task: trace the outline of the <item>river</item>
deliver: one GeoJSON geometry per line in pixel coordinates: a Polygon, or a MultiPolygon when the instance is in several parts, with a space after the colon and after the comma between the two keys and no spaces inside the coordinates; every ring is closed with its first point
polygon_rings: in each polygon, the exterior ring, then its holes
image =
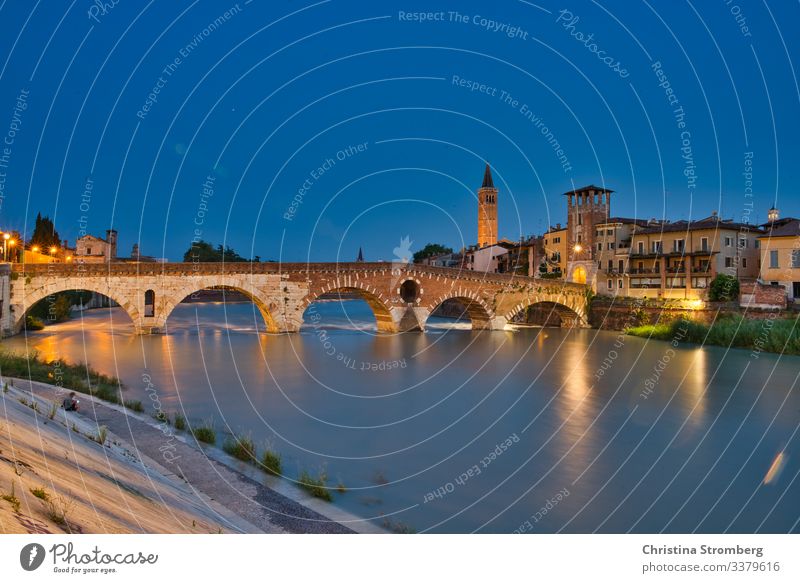
{"type": "Polygon", "coordinates": [[[182,412],[190,420],[212,419],[219,432],[250,433],[259,446],[266,443],[282,454],[284,471],[293,478],[303,469],[327,474],[330,485],[344,484],[346,493],[334,492],[334,504],[400,531],[433,532],[797,532],[800,519],[799,358],[712,347],[679,346],[594,330],[528,329],[497,332],[471,332],[466,325],[440,321],[424,333],[377,336],[370,309],[361,301],[315,302],[306,313],[307,326],[297,335],[266,335],[259,314],[250,303],[180,304],[169,320],[167,335],[134,337],[130,323],[118,308],[90,310],[70,321],[2,341],[9,350],[37,349],[44,357],[89,363],[100,371],[120,377],[127,386],[125,398],[147,401],[147,374],[165,410],[182,412]]]}

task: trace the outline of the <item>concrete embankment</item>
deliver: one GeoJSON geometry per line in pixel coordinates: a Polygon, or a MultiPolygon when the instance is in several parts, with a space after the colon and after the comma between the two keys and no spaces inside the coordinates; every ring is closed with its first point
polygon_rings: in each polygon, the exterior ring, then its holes
{"type": "Polygon", "coordinates": [[[10,496],[12,485],[18,504],[1,500],[0,529],[5,532],[192,532],[340,533],[357,532],[384,532],[378,527],[306,494],[285,481],[233,459],[214,447],[200,447],[189,434],[173,432],[171,426],[82,394],[80,414],[58,409],[50,420],[51,406],[62,398],[51,385],[17,379],[2,379],[15,385],[2,394],[4,427],[0,436],[0,492],[10,496]],[[41,486],[51,496],[69,506],[66,523],[48,519],[51,507],[32,492],[41,486]],[[103,446],[95,440],[104,427],[107,432],[103,446]]]}

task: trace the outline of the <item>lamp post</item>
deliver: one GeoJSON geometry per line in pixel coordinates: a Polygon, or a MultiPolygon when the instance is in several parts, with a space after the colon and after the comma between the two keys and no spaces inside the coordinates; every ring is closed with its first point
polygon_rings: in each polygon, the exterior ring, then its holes
{"type": "Polygon", "coordinates": [[[9,233],[4,233],[3,236],[3,260],[7,262],[7,253],[8,241],[9,241],[11,237],[9,233]]]}

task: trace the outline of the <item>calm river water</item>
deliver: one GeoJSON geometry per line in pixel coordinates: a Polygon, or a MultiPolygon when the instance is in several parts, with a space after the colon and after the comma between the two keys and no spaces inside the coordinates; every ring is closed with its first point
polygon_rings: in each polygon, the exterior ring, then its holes
{"type": "Polygon", "coordinates": [[[191,421],[212,418],[219,432],[251,433],[257,444],[268,443],[283,455],[284,471],[294,478],[301,469],[326,472],[331,485],[344,484],[348,491],[334,494],[335,503],[358,515],[421,532],[662,532],[783,532],[800,530],[800,436],[799,358],[712,347],[678,346],[591,330],[532,329],[473,333],[460,324],[396,336],[377,336],[370,310],[363,302],[316,303],[305,313],[309,326],[296,335],[260,335],[261,319],[250,304],[182,304],[173,312],[167,335],[138,337],[118,309],[93,310],[66,323],[2,342],[10,350],[38,349],[45,357],[84,362],[123,379],[128,388],[126,398],[147,401],[143,373],[149,374],[167,411],[182,411],[191,421]]]}

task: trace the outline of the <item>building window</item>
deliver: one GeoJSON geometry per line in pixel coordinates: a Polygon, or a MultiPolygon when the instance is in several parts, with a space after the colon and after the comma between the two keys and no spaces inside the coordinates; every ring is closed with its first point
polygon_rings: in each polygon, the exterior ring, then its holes
{"type": "Polygon", "coordinates": [[[578,225],[582,225],[582,214],[578,214],[578,225]]]}
{"type": "Polygon", "coordinates": [[[779,268],[779,259],[778,250],[771,250],[770,253],[770,268],[779,268]]]}
{"type": "Polygon", "coordinates": [[[618,287],[619,289],[623,289],[623,281],[624,280],[620,279],[618,281],[618,287]]]}
{"type": "Polygon", "coordinates": [[[144,317],[154,317],[155,301],[155,294],[153,290],[146,290],[144,297],[144,317]]]}
{"type": "Polygon", "coordinates": [[[600,251],[602,250],[602,243],[597,243],[597,250],[600,251]]]}
{"type": "Polygon", "coordinates": [[[609,250],[613,250],[615,246],[615,243],[611,242],[610,241],[607,245],[609,250]]]}
{"type": "Polygon", "coordinates": [[[624,260],[619,260],[618,263],[618,271],[619,273],[623,273],[624,269],[624,260]]]}
{"type": "Polygon", "coordinates": [[[760,242],[757,238],[754,242],[754,246],[756,249],[760,248],[760,242]]]}
{"type": "Polygon", "coordinates": [[[607,282],[607,287],[609,290],[613,289],[613,281],[612,279],[608,279],[607,282]]]}
{"type": "Polygon", "coordinates": [[[746,248],[748,247],[747,240],[746,238],[740,238],[739,241],[739,247],[742,248],[746,248]]]}
{"type": "Polygon", "coordinates": [[[726,236],[724,240],[725,240],[725,246],[727,247],[731,247],[732,245],[732,238],[728,236],[726,236]]]}
{"type": "Polygon", "coordinates": [[[701,240],[701,251],[706,252],[709,250],[709,241],[707,237],[702,237],[701,240]]]}
{"type": "Polygon", "coordinates": [[[684,248],[684,239],[675,239],[673,243],[674,251],[677,252],[682,252],[684,248]]]}
{"type": "Polygon", "coordinates": [[[86,249],[87,255],[91,255],[92,253],[92,249],[91,247],[87,247],[86,249]]]}
{"type": "Polygon", "coordinates": [[[792,268],[800,268],[800,250],[792,250],[791,255],[791,264],[792,268]]]}
{"type": "Polygon", "coordinates": [[[742,258],[741,262],[742,266],[742,268],[747,268],[747,260],[746,258],[742,258]]]}
{"type": "Polygon", "coordinates": [[[637,250],[638,254],[644,254],[644,242],[639,241],[637,245],[637,250]]]}
{"type": "Polygon", "coordinates": [[[661,253],[662,247],[662,242],[660,241],[656,241],[652,242],[652,252],[655,253],[661,253]]]}
{"type": "Polygon", "coordinates": [[[607,235],[613,235],[614,233],[613,229],[609,229],[606,231],[607,235]]]}
{"type": "Polygon", "coordinates": [[[733,261],[732,257],[725,257],[725,267],[728,268],[732,268],[733,266],[733,261]]]}

